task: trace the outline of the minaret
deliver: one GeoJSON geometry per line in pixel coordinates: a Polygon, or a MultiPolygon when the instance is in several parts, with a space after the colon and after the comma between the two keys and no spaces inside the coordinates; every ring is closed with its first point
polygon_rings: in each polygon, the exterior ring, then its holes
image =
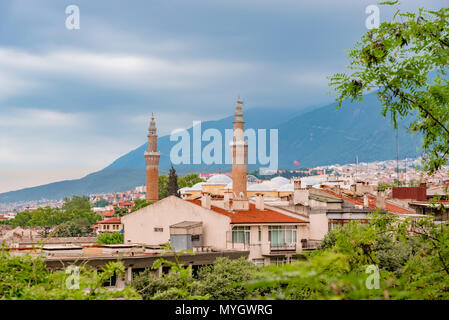
{"type": "Polygon", "coordinates": [[[235,113],[235,119],[233,122],[233,131],[234,129],[233,140],[231,143],[232,165],[232,175],[233,197],[233,201],[232,208],[236,210],[249,210],[249,203],[247,197],[247,165],[246,167],[247,160],[248,142],[244,140],[244,125],[242,107],[243,102],[239,98],[237,102],[235,113]]]}
{"type": "Polygon", "coordinates": [[[157,140],[156,125],[154,119],[154,115],[152,115],[148,132],[148,152],[144,153],[146,164],[146,200],[154,203],[154,202],[158,201],[159,196],[158,187],[158,168],[160,157],[160,152],[157,151],[157,140]]]}

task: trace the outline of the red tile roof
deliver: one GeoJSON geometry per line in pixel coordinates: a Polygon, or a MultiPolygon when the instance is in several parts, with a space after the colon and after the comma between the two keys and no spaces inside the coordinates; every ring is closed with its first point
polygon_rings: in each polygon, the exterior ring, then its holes
{"type": "MultiPolygon", "coordinates": [[[[358,205],[363,205],[364,204],[363,197],[355,198],[350,198],[343,195],[339,195],[328,189],[324,188],[320,190],[322,190],[327,193],[331,195],[352,203],[358,205]]],[[[385,206],[385,210],[391,213],[398,213],[411,214],[415,213],[415,212],[390,203],[386,201],[385,206]]],[[[377,209],[376,202],[377,198],[373,196],[369,195],[368,196],[368,208],[372,210],[376,210],[377,209]]]]}
{"type": "Polygon", "coordinates": [[[98,222],[98,224],[116,224],[121,223],[121,219],[116,217],[113,218],[105,219],[98,222]]]}
{"type": "MultiPolygon", "coordinates": [[[[231,223],[235,224],[239,224],[268,223],[308,223],[306,221],[285,215],[275,211],[268,209],[261,210],[257,209],[254,204],[250,203],[248,211],[244,211],[238,210],[230,211],[211,205],[211,210],[218,213],[225,215],[231,218],[231,223]]],[[[200,206],[201,206],[201,200],[185,200],[200,206]]]]}
{"type": "Polygon", "coordinates": [[[119,202],[119,206],[133,206],[133,202],[119,202]]]}

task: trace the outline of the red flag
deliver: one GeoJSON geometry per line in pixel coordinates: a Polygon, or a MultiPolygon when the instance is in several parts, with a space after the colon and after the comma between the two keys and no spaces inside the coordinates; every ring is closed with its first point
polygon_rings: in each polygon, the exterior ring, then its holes
{"type": "Polygon", "coordinates": [[[300,164],[298,161],[294,160],[294,164],[299,166],[300,164]]]}

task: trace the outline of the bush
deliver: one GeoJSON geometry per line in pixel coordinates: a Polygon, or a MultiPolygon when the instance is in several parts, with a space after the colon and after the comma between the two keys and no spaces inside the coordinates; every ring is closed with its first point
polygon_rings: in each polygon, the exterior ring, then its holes
{"type": "Polygon", "coordinates": [[[124,242],[124,234],[122,233],[114,232],[112,233],[104,233],[99,235],[97,239],[96,244],[123,244],[124,242]]]}

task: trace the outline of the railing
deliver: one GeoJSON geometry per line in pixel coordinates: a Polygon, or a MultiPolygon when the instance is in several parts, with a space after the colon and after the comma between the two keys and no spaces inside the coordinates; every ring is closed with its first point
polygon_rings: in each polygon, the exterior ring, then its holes
{"type": "Polygon", "coordinates": [[[321,241],[319,240],[309,240],[302,242],[302,249],[305,250],[316,250],[318,246],[321,241]]]}
{"type": "Polygon", "coordinates": [[[296,243],[291,243],[275,244],[271,243],[270,246],[270,250],[273,251],[296,251],[296,243]]]}

